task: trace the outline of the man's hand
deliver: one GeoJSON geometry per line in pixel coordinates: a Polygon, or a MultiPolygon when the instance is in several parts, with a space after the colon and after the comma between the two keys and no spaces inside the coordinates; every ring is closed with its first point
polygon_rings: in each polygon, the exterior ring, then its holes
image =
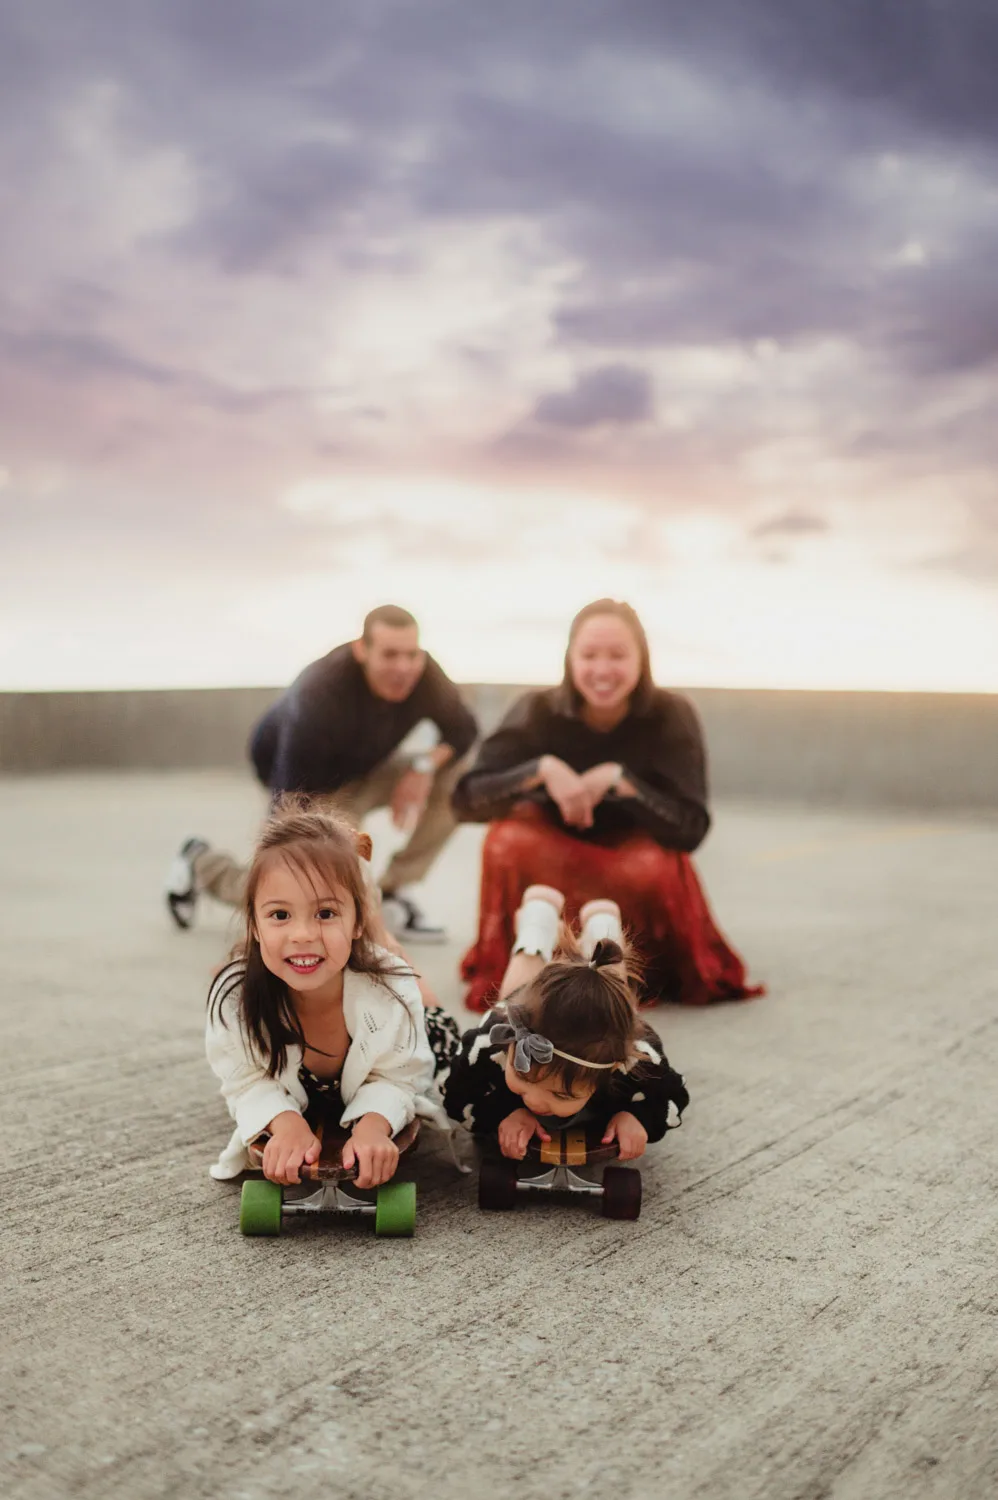
{"type": "Polygon", "coordinates": [[[616,787],[621,777],[621,766],[616,763],[601,763],[582,773],[580,779],[590,794],[593,806],[600,803],[612,787],[616,787]]]}
{"type": "Polygon", "coordinates": [[[543,1141],[548,1142],[551,1138],[530,1111],[519,1107],[501,1122],[498,1133],[500,1149],[504,1156],[518,1160],[524,1157],[528,1144],[535,1134],[543,1141]]]}
{"type": "Polygon", "coordinates": [[[644,1153],[648,1140],[647,1132],[636,1117],[625,1110],[614,1115],[609,1122],[603,1137],[603,1144],[610,1144],[615,1138],[618,1143],[618,1160],[623,1161],[635,1159],[644,1153]]]}
{"type": "Polygon", "coordinates": [[[373,1112],[363,1116],[353,1127],[350,1138],[342,1152],[343,1167],[350,1168],[356,1163],[358,1169],[355,1181],[358,1188],[372,1188],[387,1182],[395,1173],[399,1158],[399,1151],[393,1140],[389,1120],[373,1112]]]}
{"type": "Polygon", "coordinates": [[[411,828],[418,821],[432,789],[433,775],[427,772],[420,772],[410,768],[402,774],[394,786],[389,803],[393,825],[400,830],[411,828]]]}
{"type": "Polygon", "coordinates": [[[563,761],[553,755],[545,755],[539,760],[538,771],[542,783],[557,806],[565,823],[572,827],[591,828],[593,821],[592,811],[594,803],[593,794],[582,778],[563,761]]]}
{"type": "Polygon", "coordinates": [[[288,1110],[276,1115],[268,1126],[270,1138],[264,1149],[262,1166],[265,1177],[274,1182],[288,1185],[300,1182],[299,1170],[303,1163],[312,1164],[320,1154],[321,1144],[298,1111],[288,1110]]]}

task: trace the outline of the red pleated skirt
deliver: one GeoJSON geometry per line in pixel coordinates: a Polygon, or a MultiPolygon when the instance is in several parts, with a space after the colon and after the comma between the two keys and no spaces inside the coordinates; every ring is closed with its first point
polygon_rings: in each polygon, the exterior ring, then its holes
{"type": "Polygon", "coordinates": [[[595,898],[615,899],[644,967],[644,999],[650,1004],[662,1000],[691,1005],[748,998],[764,993],[764,986],[748,986],[744,962],[723,937],[714,920],[689,855],[664,848],[646,834],[631,834],[612,844],[591,842],[574,837],[551,823],[538,808],[522,803],[507,818],[490,825],[483,847],[479,929],[477,940],[462,960],[461,977],[470,984],[464,1002],[471,1011],[487,1012],[502,978],[514,940],[514,918],[525,889],[536,882],[553,886],[565,895],[565,919],[574,925],[582,905],[595,898]]]}

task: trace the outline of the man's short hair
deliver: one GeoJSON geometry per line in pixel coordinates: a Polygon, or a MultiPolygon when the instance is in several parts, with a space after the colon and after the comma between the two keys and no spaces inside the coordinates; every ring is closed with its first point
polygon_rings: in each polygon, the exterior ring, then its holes
{"type": "Polygon", "coordinates": [[[374,608],[366,616],[363,623],[363,638],[366,643],[371,641],[374,627],[379,624],[395,629],[414,627],[418,628],[416,620],[412,614],[399,606],[389,604],[374,608]]]}

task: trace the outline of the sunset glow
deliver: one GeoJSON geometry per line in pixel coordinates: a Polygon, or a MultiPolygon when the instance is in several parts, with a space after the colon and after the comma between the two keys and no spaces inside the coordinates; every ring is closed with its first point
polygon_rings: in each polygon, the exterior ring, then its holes
{"type": "Polygon", "coordinates": [[[642,7],[582,15],[557,3],[513,18],[434,5],[418,19],[315,6],[259,8],[254,27],[233,10],[220,47],[219,8],[139,7],[126,29],[96,12],[74,49],[64,44],[76,10],[61,0],[19,16],[4,52],[24,62],[0,97],[0,155],[7,187],[0,328],[0,689],[279,683],[356,630],[367,607],[391,599],[412,608],[446,669],[460,679],[544,682],[559,674],[567,623],[579,605],[605,593],[630,600],[646,620],[661,681],[697,685],[998,692],[998,514],[993,377],[998,206],[985,99],[931,74],[918,101],[885,62],[875,112],[807,31],[809,10],[780,22],[787,49],[761,44],[751,4],[726,22],[724,55],[705,21],[668,36],[642,7]]]}

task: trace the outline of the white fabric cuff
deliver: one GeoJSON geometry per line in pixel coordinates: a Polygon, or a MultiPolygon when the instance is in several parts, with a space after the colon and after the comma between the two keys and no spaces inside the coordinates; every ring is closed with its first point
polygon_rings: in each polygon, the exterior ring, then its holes
{"type": "Polygon", "coordinates": [[[512,952],[540,956],[548,963],[552,959],[557,941],[560,921],[560,915],[551,903],[542,899],[526,901],[520,908],[516,917],[516,938],[512,952]]]}
{"type": "Polygon", "coordinates": [[[234,1116],[238,1132],[243,1142],[248,1144],[261,1134],[279,1113],[290,1111],[302,1114],[300,1106],[287,1092],[273,1081],[269,1079],[256,1084],[238,1099],[235,1107],[234,1116]]]}
{"type": "Polygon", "coordinates": [[[605,912],[598,912],[591,915],[585,924],[580,935],[580,947],[587,960],[591,958],[598,942],[602,940],[610,940],[618,944],[623,942],[623,934],[621,922],[615,913],[605,912]]]}
{"type": "Polygon", "coordinates": [[[368,1113],[380,1114],[389,1121],[393,1137],[413,1118],[415,1110],[413,1098],[387,1082],[372,1080],[362,1085],[344,1110],[340,1123],[345,1126],[354,1123],[368,1113]]]}

